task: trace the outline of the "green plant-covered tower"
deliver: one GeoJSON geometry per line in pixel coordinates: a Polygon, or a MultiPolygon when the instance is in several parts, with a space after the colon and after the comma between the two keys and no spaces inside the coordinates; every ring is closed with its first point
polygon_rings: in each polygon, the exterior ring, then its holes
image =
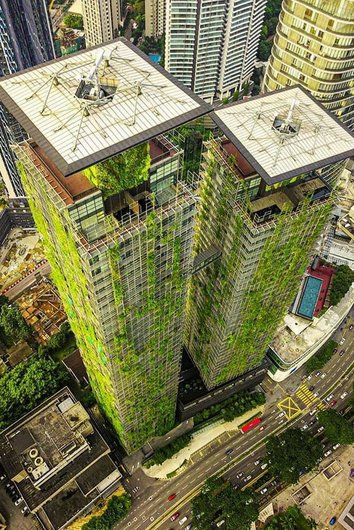
{"type": "Polygon", "coordinates": [[[224,383],[261,364],[278,325],[291,304],[298,289],[300,279],[314,250],[316,241],[331,211],[333,192],[321,169],[349,157],[354,145],[352,135],[301,89],[294,88],[225,107],[214,114],[214,119],[219,127],[220,136],[205,143],[203,167],[194,246],[194,273],[190,285],[187,309],[186,344],[208,387],[224,383]]]}
{"type": "Polygon", "coordinates": [[[187,280],[191,269],[191,250],[195,204],[194,192],[179,179],[184,153],[170,141],[165,133],[209,112],[209,107],[183,87],[177,84],[123,38],[112,43],[59,60],[2,81],[0,88],[2,101],[27,129],[32,140],[16,146],[18,165],[37,227],[42,236],[54,281],[58,288],[90,378],[91,385],[101,408],[114,427],[128,452],[137,449],[153,437],[163,434],[173,427],[180,366],[187,280]]]}

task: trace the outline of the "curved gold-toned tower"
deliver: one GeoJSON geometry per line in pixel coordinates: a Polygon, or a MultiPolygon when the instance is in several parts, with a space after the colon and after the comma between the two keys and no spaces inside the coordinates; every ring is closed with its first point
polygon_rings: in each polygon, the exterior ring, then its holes
{"type": "Polygon", "coordinates": [[[268,92],[289,85],[300,84],[350,127],[354,128],[354,0],[283,0],[282,8],[271,54],[264,81],[264,91],[268,92]]]}

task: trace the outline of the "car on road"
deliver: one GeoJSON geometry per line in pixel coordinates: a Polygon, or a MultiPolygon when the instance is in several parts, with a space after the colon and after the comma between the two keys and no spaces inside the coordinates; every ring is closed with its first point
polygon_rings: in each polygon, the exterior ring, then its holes
{"type": "Polygon", "coordinates": [[[30,511],[28,507],[26,506],[24,506],[21,510],[22,515],[26,517],[27,516],[30,514],[30,511]]]}
{"type": "Polygon", "coordinates": [[[242,477],[244,474],[245,473],[241,472],[237,474],[236,477],[237,479],[242,477]]]}
{"type": "Polygon", "coordinates": [[[341,350],[339,354],[341,356],[343,356],[345,352],[345,350],[341,350]]]}
{"type": "Polygon", "coordinates": [[[259,430],[259,431],[263,431],[265,427],[266,426],[262,425],[259,430]]]}
{"type": "Polygon", "coordinates": [[[227,455],[229,455],[233,453],[234,450],[235,449],[231,448],[229,449],[224,453],[227,455]]]}
{"type": "Polygon", "coordinates": [[[312,384],[309,388],[309,389],[312,393],[315,388],[314,384],[313,386],[312,384]]]}
{"type": "Polygon", "coordinates": [[[319,397],[319,393],[318,392],[314,392],[313,395],[315,397],[319,397]]]}
{"type": "Polygon", "coordinates": [[[314,420],[313,420],[308,423],[308,427],[309,427],[315,424],[316,422],[315,418],[314,420]]]}
{"type": "Polygon", "coordinates": [[[329,404],[330,407],[334,407],[336,405],[337,401],[336,399],[333,399],[329,404]]]}
{"type": "Polygon", "coordinates": [[[245,477],[243,481],[245,482],[249,482],[247,481],[251,480],[252,476],[251,475],[247,475],[249,476],[245,477]]]}
{"type": "Polygon", "coordinates": [[[307,376],[307,380],[311,380],[312,379],[312,375],[310,374],[311,375],[307,376]]]}
{"type": "Polygon", "coordinates": [[[340,342],[340,345],[343,345],[345,341],[345,338],[343,337],[340,342]]]}
{"type": "Polygon", "coordinates": [[[334,395],[332,394],[330,395],[326,398],[326,401],[329,402],[334,398],[334,395]]]}
{"type": "Polygon", "coordinates": [[[18,497],[17,500],[16,499],[14,503],[16,507],[17,506],[23,501],[23,498],[22,497],[18,497]]]}
{"type": "Polygon", "coordinates": [[[256,460],[254,463],[255,466],[258,466],[260,464],[260,460],[256,460]]]}
{"type": "Polygon", "coordinates": [[[264,488],[260,491],[260,493],[261,495],[265,494],[268,490],[268,488],[266,487],[264,488]]]}
{"type": "Polygon", "coordinates": [[[325,372],[321,374],[321,377],[322,379],[326,377],[327,373],[326,375],[326,372],[325,372]]]}
{"type": "Polygon", "coordinates": [[[329,523],[332,527],[335,523],[336,523],[337,519],[335,516],[333,517],[332,517],[329,523]]]}
{"type": "Polygon", "coordinates": [[[170,501],[174,500],[176,497],[176,493],[171,494],[169,495],[167,500],[170,501]]]}
{"type": "Polygon", "coordinates": [[[346,399],[344,398],[349,394],[347,392],[343,392],[345,393],[341,394],[340,398],[342,399],[346,399]]]}
{"type": "Polygon", "coordinates": [[[173,514],[170,519],[172,522],[179,518],[180,514],[180,512],[177,512],[173,514]]]}
{"type": "Polygon", "coordinates": [[[185,516],[179,521],[179,525],[182,526],[183,526],[186,521],[187,521],[187,516],[185,516]]]}
{"type": "Polygon", "coordinates": [[[302,429],[303,431],[308,429],[308,425],[306,424],[305,424],[301,427],[301,431],[302,429]]]}
{"type": "Polygon", "coordinates": [[[318,432],[322,432],[324,429],[323,425],[322,427],[321,425],[317,431],[318,432]]]}
{"type": "Polygon", "coordinates": [[[189,523],[185,528],[185,530],[191,530],[192,528],[192,523],[189,523]]]}
{"type": "Polygon", "coordinates": [[[263,463],[261,466],[261,469],[263,470],[269,465],[267,463],[263,463]]]}
{"type": "Polygon", "coordinates": [[[353,330],[354,329],[354,325],[352,323],[349,327],[349,330],[353,330]]]}
{"type": "Polygon", "coordinates": [[[317,371],[315,375],[316,375],[316,377],[320,376],[322,372],[321,371],[317,371]]]}
{"type": "Polygon", "coordinates": [[[314,416],[312,415],[316,414],[317,410],[315,408],[313,411],[312,409],[309,413],[310,416],[314,416]]]}

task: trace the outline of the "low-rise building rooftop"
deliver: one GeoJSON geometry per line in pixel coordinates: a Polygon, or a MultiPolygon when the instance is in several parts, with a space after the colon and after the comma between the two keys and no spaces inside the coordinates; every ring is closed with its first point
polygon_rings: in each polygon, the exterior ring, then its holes
{"type": "Polygon", "coordinates": [[[15,483],[28,508],[43,521],[50,520],[53,529],[63,528],[80,513],[85,510],[89,510],[93,503],[106,493],[116,488],[121,477],[119,472],[109,456],[110,448],[93,425],[86,410],[75,398],[68,388],[64,388],[48,399],[42,404],[0,433],[0,460],[8,477],[15,483]],[[63,508],[64,496],[68,501],[63,508]]]}

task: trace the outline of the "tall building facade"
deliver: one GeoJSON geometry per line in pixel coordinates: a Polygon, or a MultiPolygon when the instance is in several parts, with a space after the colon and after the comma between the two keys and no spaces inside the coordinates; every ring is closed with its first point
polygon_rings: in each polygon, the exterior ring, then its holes
{"type": "Polygon", "coordinates": [[[165,30],[166,6],[166,2],[163,0],[145,0],[145,35],[149,37],[159,38],[164,34],[165,30]]]}
{"type": "Polygon", "coordinates": [[[101,407],[114,426],[128,452],[138,448],[154,436],[164,433],[174,425],[181,356],[187,280],[191,267],[191,250],[196,193],[178,178],[184,154],[164,133],[201,116],[210,110],[208,105],[155,68],[142,53],[122,38],[111,44],[97,48],[94,58],[91,49],[0,82],[0,98],[15,116],[25,120],[31,140],[19,144],[16,150],[22,178],[38,230],[42,235],[53,275],[88,372],[93,390],[101,407]],[[53,72],[56,78],[49,90],[42,82],[53,72]],[[77,70],[87,73],[77,80],[77,70]]]}
{"type": "Polygon", "coordinates": [[[323,169],[344,159],[354,152],[354,137],[300,88],[291,88],[223,107],[215,112],[213,117],[223,136],[207,141],[202,166],[202,181],[196,221],[196,234],[193,251],[195,256],[194,267],[187,304],[186,345],[206,384],[210,388],[228,381],[261,364],[278,325],[290,306],[297,292],[300,279],[308,263],[317,238],[327,220],[333,204],[331,186],[323,169]]]}
{"type": "Polygon", "coordinates": [[[354,124],[354,0],[283,0],[282,7],[271,54],[264,81],[264,90],[271,91],[289,85],[300,84],[309,91],[330,110],[336,114],[345,124],[352,128],[354,124]]]}
{"type": "Polygon", "coordinates": [[[113,40],[118,36],[119,24],[121,17],[120,0],[82,0],[82,6],[83,22],[85,34],[86,48],[113,40]]]}
{"type": "MultiPolygon", "coordinates": [[[[49,19],[45,0],[0,0],[0,76],[7,75],[49,60],[55,57],[51,26],[49,19]]],[[[1,163],[1,174],[10,197],[23,196],[23,189],[15,166],[15,162],[9,145],[13,140],[17,140],[23,134],[22,130],[13,118],[7,114],[0,107],[0,116],[2,124],[0,129],[1,163]]]]}
{"type": "Polygon", "coordinates": [[[250,79],[254,68],[264,13],[266,5],[266,0],[233,0],[229,3],[224,0],[192,0],[186,3],[182,0],[167,0],[166,9],[166,26],[165,67],[169,72],[204,99],[212,102],[215,97],[223,98],[230,95],[250,79]]]}

